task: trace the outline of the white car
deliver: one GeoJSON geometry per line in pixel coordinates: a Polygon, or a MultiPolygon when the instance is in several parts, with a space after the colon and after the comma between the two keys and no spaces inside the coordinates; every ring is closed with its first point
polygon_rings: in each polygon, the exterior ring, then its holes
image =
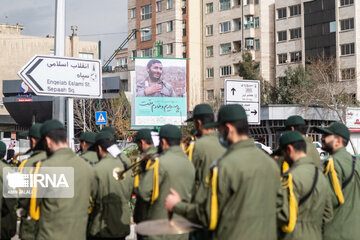
{"type": "Polygon", "coordinates": [[[313,142],[313,143],[317,150],[320,156],[323,157],[328,153],[323,150],[322,149],[322,144],[320,142],[316,142],[317,141],[313,142]]]}
{"type": "Polygon", "coordinates": [[[259,142],[255,141],[255,145],[270,155],[273,153],[272,148],[265,145],[259,142]]]}

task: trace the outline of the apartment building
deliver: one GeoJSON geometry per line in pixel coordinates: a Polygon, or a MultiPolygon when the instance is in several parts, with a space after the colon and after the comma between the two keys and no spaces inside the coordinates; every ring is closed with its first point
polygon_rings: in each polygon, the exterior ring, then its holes
{"type": "Polygon", "coordinates": [[[274,23],[275,1],[269,0],[204,0],[203,3],[203,35],[204,49],[203,53],[204,69],[204,83],[205,101],[211,101],[217,98],[222,100],[224,96],[224,80],[231,78],[239,78],[239,63],[242,59],[242,54],[245,50],[251,52],[254,60],[260,62],[260,75],[267,81],[273,81],[275,78],[275,62],[274,23]]]}
{"type": "Polygon", "coordinates": [[[128,0],[128,18],[129,34],[135,32],[128,44],[128,51],[129,59],[127,63],[129,70],[134,70],[135,66],[134,62],[134,58],[139,57],[153,57],[176,58],[187,58],[187,77],[186,81],[188,98],[187,103],[188,109],[191,109],[202,100],[200,92],[202,75],[201,60],[201,48],[202,44],[201,33],[201,7],[200,0],[183,0],[128,0]]]}
{"type": "Polygon", "coordinates": [[[359,33],[355,29],[360,23],[357,17],[360,12],[360,6],[354,4],[355,0],[289,0],[285,1],[281,0],[276,0],[275,6],[276,10],[276,18],[275,22],[276,32],[276,77],[280,82],[285,74],[285,70],[290,66],[301,64],[305,65],[306,59],[314,57],[331,57],[336,58],[336,62],[339,70],[338,72],[339,78],[348,93],[353,95],[360,99],[360,90],[357,86],[359,79],[359,67],[360,61],[357,57],[360,49],[359,33]]]}

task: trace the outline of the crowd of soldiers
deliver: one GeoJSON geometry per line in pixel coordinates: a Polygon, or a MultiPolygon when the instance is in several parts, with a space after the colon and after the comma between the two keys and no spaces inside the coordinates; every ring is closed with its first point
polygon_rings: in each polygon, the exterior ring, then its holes
{"type": "MultiPolygon", "coordinates": [[[[134,139],[141,153],[133,162],[120,150],[115,155],[113,149],[116,142],[113,128],[107,127],[97,134],[86,132],[80,136],[80,153],[74,153],[68,146],[65,126],[56,120],[49,120],[32,126],[28,133],[31,149],[30,157],[20,163],[18,172],[29,166],[36,173],[43,167],[72,167],[74,171],[74,196],[70,198],[37,198],[35,194],[30,198],[13,199],[0,197],[1,215],[1,239],[10,239],[16,232],[16,208],[21,216],[19,236],[23,240],[37,239],[41,240],[72,239],[124,239],[130,233],[131,215],[129,204],[134,193],[136,197],[133,221],[137,223],[152,220],[165,219],[172,215],[174,219],[185,218],[202,227],[193,232],[174,235],[138,235],[136,239],[200,239],[357,239],[360,234],[360,208],[357,202],[360,198],[360,166],[356,158],[345,150],[351,135],[345,125],[336,122],[325,128],[315,128],[322,136],[323,149],[329,153],[329,158],[323,163],[310,138],[305,136],[309,128],[301,116],[292,116],[287,119],[277,150],[270,156],[255,145],[254,140],[249,137],[249,129],[246,112],[241,105],[225,105],[220,108],[216,122],[213,110],[208,104],[198,104],[193,111],[193,115],[187,122],[193,122],[196,130],[184,150],[181,146],[181,130],[175,125],[163,125],[159,132],[159,144],[155,148],[151,129],[140,129],[134,139]]],[[[0,157],[5,157],[6,145],[0,141],[0,157]]],[[[0,161],[0,177],[2,183],[2,169],[8,165],[0,161]]]]}

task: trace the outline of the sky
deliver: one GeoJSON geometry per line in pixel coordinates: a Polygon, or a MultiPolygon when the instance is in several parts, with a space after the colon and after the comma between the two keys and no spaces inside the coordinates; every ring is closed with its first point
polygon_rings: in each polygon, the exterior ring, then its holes
{"type": "MultiPolygon", "coordinates": [[[[66,35],[72,35],[71,26],[74,25],[78,26],[78,35],[80,40],[87,41],[101,41],[102,49],[101,58],[104,63],[126,38],[128,34],[127,17],[127,0],[65,0],[66,8],[66,35]]],[[[0,10],[0,23],[19,24],[24,26],[23,35],[37,36],[44,37],[49,34],[54,34],[55,24],[55,0],[0,0],[1,5],[0,10]]]]}

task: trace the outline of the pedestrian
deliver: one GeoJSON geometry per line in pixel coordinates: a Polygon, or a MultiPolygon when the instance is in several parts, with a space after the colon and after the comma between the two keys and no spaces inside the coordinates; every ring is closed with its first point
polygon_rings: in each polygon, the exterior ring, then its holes
{"type": "Polygon", "coordinates": [[[249,130],[246,112],[241,105],[228,104],[221,107],[218,114],[218,121],[212,125],[217,126],[222,137],[229,146],[223,156],[219,157],[211,166],[208,181],[211,190],[210,195],[202,204],[187,203],[176,191],[172,190],[171,194],[166,198],[165,205],[167,210],[183,216],[193,222],[201,224],[205,227],[213,231],[210,238],[215,240],[220,239],[266,239],[273,240],[277,239],[276,222],[276,210],[277,192],[280,186],[279,169],[274,161],[256,146],[253,139],[249,138],[248,133],[249,130]]]}
{"type": "Polygon", "coordinates": [[[109,152],[109,148],[115,144],[115,140],[112,134],[109,132],[104,131],[99,133],[96,135],[95,144],[98,157],[101,160],[94,166],[96,181],[96,189],[94,197],[94,207],[91,214],[89,222],[89,231],[91,239],[113,239],[124,240],[126,236],[130,233],[130,213],[129,202],[131,198],[133,190],[133,179],[130,172],[125,173],[122,179],[118,180],[115,177],[113,173],[124,170],[132,163],[128,162],[124,162],[119,156],[114,156],[109,152]]]}
{"type": "Polygon", "coordinates": [[[73,197],[67,198],[37,198],[35,188],[33,188],[33,194],[30,200],[30,216],[35,220],[39,220],[39,228],[36,236],[36,240],[78,239],[81,240],[86,240],[86,230],[88,218],[88,210],[90,203],[90,198],[94,183],[94,175],[92,167],[84,161],[73,152],[68,146],[68,142],[66,130],[63,124],[56,120],[48,120],[41,125],[40,132],[48,158],[34,163],[35,167],[34,173],[39,172],[42,168],[47,167],[53,168],[66,167],[73,168],[74,172],[73,180],[74,184],[74,193],[73,197]]]}
{"type": "Polygon", "coordinates": [[[95,134],[92,132],[83,132],[80,137],[80,148],[81,152],[80,157],[81,157],[87,161],[90,165],[94,166],[99,160],[97,156],[96,150],[93,146],[95,142],[95,134]]]}
{"type": "MultiPolygon", "coordinates": [[[[160,154],[150,159],[147,163],[144,175],[135,191],[137,196],[149,204],[149,206],[145,214],[145,220],[152,220],[168,218],[168,213],[164,208],[164,202],[166,197],[170,192],[170,188],[175,189],[185,201],[191,201],[191,192],[195,176],[195,171],[193,166],[183,151],[180,146],[181,137],[181,133],[179,128],[173,125],[168,124],[161,127],[159,134],[160,139],[159,150],[160,154]]],[[[160,236],[153,236],[149,237],[143,236],[143,239],[175,239],[188,240],[188,233],[176,236],[172,235],[160,236]]],[[[179,217],[175,215],[174,218],[179,217]]]]}
{"type": "Polygon", "coordinates": [[[285,161],[289,164],[290,168],[282,177],[282,187],[279,195],[284,197],[278,214],[279,239],[289,240],[306,239],[322,240],[322,230],[325,223],[331,221],[333,210],[330,195],[330,189],[325,177],[320,170],[315,164],[312,158],[307,155],[307,144],[300,132],[296,131],[288,131],[283,134],[280,139],[280,151],[285,161]]]}
{"type": "Polygon", "coordinates": [[[334,216],[332,220],[325,225],[324,234],[324,239],[328,240],[337,239],[347,239],[345,240],[359,239],[360,235],[360,207],[358,203],[360,199],[360,165],[358,159],[346,151],[346,147],[350,139],[350,133],[347,127],[343,123],[334,122],[329,127],[323,128],[319,127],[315,129],[318,132],[322,133],[322,149],[330,153],[330,158],[324,165],[324,173],[330,185],[332,202],[334,209],[334,216]]]}

